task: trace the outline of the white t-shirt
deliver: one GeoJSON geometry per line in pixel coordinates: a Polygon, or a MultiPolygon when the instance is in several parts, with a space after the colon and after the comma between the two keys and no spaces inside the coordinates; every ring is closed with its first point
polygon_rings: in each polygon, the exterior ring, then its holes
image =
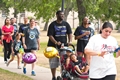
{"type": "Polygon", "coordinates": [[[104,56],[104,58],[99,56],[93,56],[91,57],[90,66],[90,72],[89,74],[90,78],[102,78],[106,76],[107,75],[113,75],[111,74],[115,75],[117,73],[116,71],[116,67],[114,58],[113,53],[116,48],[118,48],[118,45],[116,39],[114,37],[110,36],[106,39],[102,38],[101,35],[102,34],[98,34],[93,36],[92,36],[89,41],[85,48],[86,49],[91,49],[99,53],[100,52],[103,50],[106,50],[107,52],[104,56]]]}

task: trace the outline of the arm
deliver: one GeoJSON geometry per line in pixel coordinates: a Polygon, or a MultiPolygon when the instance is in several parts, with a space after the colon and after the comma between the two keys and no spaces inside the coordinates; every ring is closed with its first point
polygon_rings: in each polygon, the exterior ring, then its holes
{"type": "Polygon", "coordinates": [[[52,35],[50,35],[49,38],[54,44],[58,45],[62,44],[61,43],[59,40],[58,43],[52,35]]]}
{"type": "Polygon", "coordinates": [[[103,57],[105,55],[106,51],[98,52],[94,51],[90,49],[85,49],[85,54],[91,56],[99,56],[103,57]]]}
{"type": "Polygon", "coordinates": [[[80,66],[76,65],[75,68],[81,75],[82,73],[82,72],[79,67],[80,66]]]}
{"type": "Polygon", "coordinates": [[[116,51],[116,57],[117,59],[120,55],[120,51],[119,49],[117,53],[116,51]]]}
{"type": "Polygon", "coordinates": [[[40,48],[40,39],[38,37],[37,41],[38,45],[38,51],[40,48]]]}
{"type": "Polygon", "coordinates": [[[9,32],[7,32],[7,33],[2,30],[2,35],[6,35],[11,33],[9,32]]]}
{"type": "Polygon", "coordinates": [[[75,36],[75,40],[79,39],[85,36],[90,34],[90,32],[88,31],[78,36],[75,36]]]}
{"type": "Polygon", "coordinates": [[[68,34],[68,43],[71,43],[72,41],[72,34],[68,34]]]}
{"type": "Polygon", "coordinates": [[[71,58],[67,58],[66,61],[66,68],[68,68],[69,67],[70,59],[71,58]]]}
{"type": "Polygon", "coordinates": [[[27,47],[25,43],[25,37],[22,37],[22,41],[24,49],[27,49],[27,47]]]}
{"type": "Polygon", "coordinates": [[[75,40],[82,38],[84,35],[85,37],[85,34],[81,34],[83,35],[75,36],[75,40]]]}

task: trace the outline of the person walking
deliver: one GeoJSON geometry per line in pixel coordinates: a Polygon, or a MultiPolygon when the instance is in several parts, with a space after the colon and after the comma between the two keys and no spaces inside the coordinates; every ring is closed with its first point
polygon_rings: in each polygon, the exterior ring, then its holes
{"type": "Polygon", "coordinates": [[[82,57],[82,56],[86,57],[84,53],[84,49],[88,42],[90,37],[94,34],[94,30],[92,33],[92,29],[88,26],[90,25],[89,18],[88,17],[84,17],[82,20],[82,25],[77,27],[74,33],[75,39],[76,41],[77,39],[77,55],[82,57]]]}
{"type": "MultiPolygon", "coordinates": [[[[40,48],[39,34],[39,32],[35,27],[35,21],[32,17],[32,19],[30,19],[30,26],[25,29],[23,33],[24,33],[24,35],[22,39],[23,41],[23,45],[25,53],[26,55],[29,51],[30,52],[36,55],[36,50],[39,50],[40,48]]],[[[31,75],[34,76],[36,75],[34,69],[35,65],[35,61],[33,64],[32,62],[32,68],[31,75]]],[[[24,62],[23,71],[23,72],[25,75],[27,71],[26,70],[26,64],[28,64],[24,62]]]]}
{"type": "MultiPolygon", "coordinates": [[[[117,74],[115,62],[114,55],[113,55],[115,50],[118,48],[117,40],[114,37],[110,36],[112,32],[113,28],[112,24],[109,22],[105,22],[102,27],[101,29],[101,33],[99,34],[97,34],[91,37],[88,43],[85,48],[85,51],[84,51],[86,55],[90,55],[91,56],[90,67],[89,74],[90,80],[115,80],[116,72],[117,74]]],[[[118,50],[116,54],[116,57],[120,56],[120,50],[118,50]]]]}
{"type": "Polygon", "coordinates": [[[18,28],[16,22],[16,18],[11,18],[10,21],[11,21],[11,25],[13,25],[14,29],[14,35],[12,36],[13,40],[15,39],[16,35],[18,32],[18,28]]]}
{"type": "Polygon", "coordinates": [[[18,33],[16,35],[15,41],[14,39],[11,49],[12,49],[12,58],[8,61],[7,66],[14,60],[15,56],[16,54],[17,56],[17,68],[20,69],[21,69],[20,64],[20,55],[19,50],[22,46],[22,42],[20,41],[21,35],[22,34],[18,33]]]}
{"type": "MultiPolygon", "coordinates": [[[[27,19],[27,17],[24,17],[24,23],[20,25],[19,29],[19,33],[23,34],[22,35],[20,40],[22,41],[22,37],[25,35],[23,33],[25,29],[29,27],[28,17],[27,19]]],[[[20,62],[23,63],[23,60],[20,62]]],[[[23,57],[23,54],[22,55],[23,57]]]]}
{"type": "Polygon", "coordinates": [[[4,52],[4,59],[5,63],[7,63],[7,59],[9,59],[11,54],[12,38],[12,37],[14,33],[14,28],[11,24],[10,26],[10,20],[11,19],[7,18],[6,17],[4,26],[2,26],[2,32],[3,38],[4,52]]]}
{"type": "MultiPolygon", "coordinates": [[[[64,18],[64,13],[61,11],[57,11],[56,14],[57,20],[53,21],[49,26],[48,30],[47,35],[49,38],[49,40],[47,46],[51,46],[56,47],[57,45],[58,49],[59,49],[62,43],[66,44],[66,43],[70,44],[72,41],[72,31],[70,26],[67,22],[63,20],[64,18]],[[68,41],[67,39],[68,37],[68,41]]],[[[52,75],[52,80],[56,80],[56,69],[59,65],[59,59],[56,57],[54,58],[49,59],[49,62],[52,75]]]]}

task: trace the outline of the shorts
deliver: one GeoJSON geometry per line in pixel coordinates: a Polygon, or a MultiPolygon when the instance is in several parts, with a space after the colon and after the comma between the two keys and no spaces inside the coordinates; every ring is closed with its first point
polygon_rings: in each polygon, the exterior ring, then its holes
{"type": "MultiPolygon", "coordinates": [[[[53,57],[55,58],[51,58],[49,59],[49,63],[51,70],[53,68],[57,68],[60,64],[60,59],[57,57],[53,57]]],[[[66,51],[59,52],[61,57],[63,55],[66,54],[66,51]]]]}
{"type": "Polygon", "coordinates": [[[24,49],[25,52],[31,52],[33,50],[37,50],[37,48],[32,48],[30,49],[24,49]]]}
{"type": "Polygon", "coordinates": [[[84,54],[83,52],[78,52],[77,50],[77,55],[84,54]]]}
{"type": "Polygon", "coordinates": [[[17,55],[18,53],[19,55],[19,51],[14,50],[14,55],[13,56],[17,55]]]}

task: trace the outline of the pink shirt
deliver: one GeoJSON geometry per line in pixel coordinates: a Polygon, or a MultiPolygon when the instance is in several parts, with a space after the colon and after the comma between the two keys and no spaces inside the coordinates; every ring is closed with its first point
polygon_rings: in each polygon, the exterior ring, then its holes
{"type": "MultiPolygon", "coordinates": [[[[5,24],[2,28],[2,32],[3,30],[5,34],[6,33],[10,32],[12,35],[13,30],[14,32],[14,28],[11,24],[10,27],[11,28],[7,28],[5,24]]],[[[9,34],[7,34],[3,36],[3,40],[7,40],[9,37],[9,40],[12,40],[12,36],[9,36],[9,34]]]]}

